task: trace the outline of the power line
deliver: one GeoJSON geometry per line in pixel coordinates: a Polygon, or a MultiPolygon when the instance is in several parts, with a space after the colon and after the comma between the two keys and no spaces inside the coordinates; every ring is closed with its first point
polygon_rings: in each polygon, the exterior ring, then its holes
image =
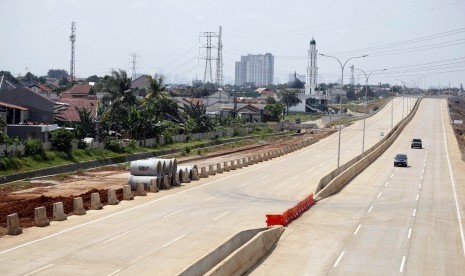
{"type": "Polygon", "coordinates": [[[71,82],[75,81],[75,52],[76,30],[76,22],[72,22],[71,27],[71,34],[69,39],[71,42],[71,51],[70,70],[70,80],[71,82]]]}

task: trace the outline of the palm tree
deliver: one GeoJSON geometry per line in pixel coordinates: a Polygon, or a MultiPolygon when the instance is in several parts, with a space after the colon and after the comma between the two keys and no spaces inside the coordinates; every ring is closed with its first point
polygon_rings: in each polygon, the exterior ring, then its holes
{"type": "Polygon", "coordinates": [[[150,80],[148,91],[146,98],[150,99],[153,98],[158,98],[164,95],[162,93],[165,91],[166,87],[163,82],[163,77],[161,76],[155,76],[154,78],[150,77],[149,82],[150,80]]]}

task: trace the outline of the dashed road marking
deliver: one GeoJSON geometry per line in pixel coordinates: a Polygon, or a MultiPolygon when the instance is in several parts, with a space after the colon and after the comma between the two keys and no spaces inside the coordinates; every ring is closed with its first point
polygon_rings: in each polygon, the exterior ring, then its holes
{"type": "Polygon", "coordinates": [[[419,199],[419,194],[417,194],[416,199],[417,202],[419,199]]]}
{"type": "Polygon", "coordinates": [[[131,231],[127,231],[123,233],[107,240],[102,243],[107,243],[120,237],[129,233],[131,231]]]}
{"type": "Polygon", "coordinates": [[[371,212],[374,206],[373,205],[369,208],[368,213],[370,213],[371,212]]]}
{"type": "Polygon", "coordinates": [[[228,214],[230,212],[225,212],[220,215],[214,218],[213,221],[217,220],[224,216],[228,214]]]}
{"type": "Polygon", "coordinates": [[[162,246],[164,248],[181,239],[185,237],[187,235],[185,234],[167,243],[162,246]]]}
{"type": "Polygon", "coordinates": [[[337,267],[340,261],[345,253],[343,250],[341,253],[334,264],[334,267],[337,267]]]}
{"type": "Polygon", "coordinates": [[[120,272],[121,271],[123,270],[121,269],[119,269],[107,275],[108,276],[112,276],[120,272]]]}
{"type": "Polygon", "coordinates": [[[180,210],[170,213],[164,216],[164,218],[166,218],[178,213],[183,211],[183,209],[180,209],[180,210]]]}
{"type": "Polygon", "coordinates": [[[412,228],[409,228],[408,233],[408,239],[412,238],[411,237],[412,228]]]}
{"type": "Polygon", "coordinates": [[[416,215],[417,208],[416,210],[416,207],[413,211],[412,216],[415,217],[416,215]]]}
{"type": "Polygon", "coordinates": [[[389,182],[390,181],[387,181],[384,186],[386,186],[384,187],[388,186],[389,182]]]}
{"type": "Polygon", "coordinates": [[[26,276],[31,275],[47,268],[53,266],[53,264],[49,264],[47,265],[42,267],[28,273],[23,275],[24,276],[26,276]]]}
{"type": "Polygon", "coordinates": [[[403,272],[405,261],[405,256],[403,256],[400,267],[399,271],[402,272],[403,272]]]}
{"type": "Polygon", "coordinates": [[[378,193],[377,198],[379,198],[382,194],[382,192],[379,192],[379,195],[378,193]]]}
{"type": "Polygon", "coordinates": [[[358,232],[361,227],[360,223],[354,232],[354,235],[357,235],[358,232]]]}

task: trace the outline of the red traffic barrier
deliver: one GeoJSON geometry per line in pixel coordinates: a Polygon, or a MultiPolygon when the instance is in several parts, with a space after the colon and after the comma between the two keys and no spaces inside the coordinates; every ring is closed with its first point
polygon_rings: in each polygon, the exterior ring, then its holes
{"type": "Polygon", "coordinates": [[[268,214],[266,215],[267,219],[266,221],[268,228],[269,226],[278,225],[287,226],[291,221],[295,219],[308,209],[313,205],[315,204],[315,202],[313,198],[313,194],[308,195],[306,198],[299,202],[294,206],[290,208],[281,214],[268,214]]]}

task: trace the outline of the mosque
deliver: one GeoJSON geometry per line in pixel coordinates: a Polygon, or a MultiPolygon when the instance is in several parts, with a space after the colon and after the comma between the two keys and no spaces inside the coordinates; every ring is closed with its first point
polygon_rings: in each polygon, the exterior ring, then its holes
{"type": "Polygon", "coordinates": [[[318,50],[316,48],[316,42],[313,37],[309,44],[308,57],[308,61],[306,79],[305,84],[297,78],[297,74],[295,73],[293,78],[287,84],[287,89],[294,89],[299,92],[298,96],[301,101],[297,106],[290,107],[289,111],[292,112],[311,112],[309,113],[323,112],[327,111],[327,107],[328,101],[326,94],[321,93],[317,88],[317,76],[318,72],[317,61],[318,50]]]}

